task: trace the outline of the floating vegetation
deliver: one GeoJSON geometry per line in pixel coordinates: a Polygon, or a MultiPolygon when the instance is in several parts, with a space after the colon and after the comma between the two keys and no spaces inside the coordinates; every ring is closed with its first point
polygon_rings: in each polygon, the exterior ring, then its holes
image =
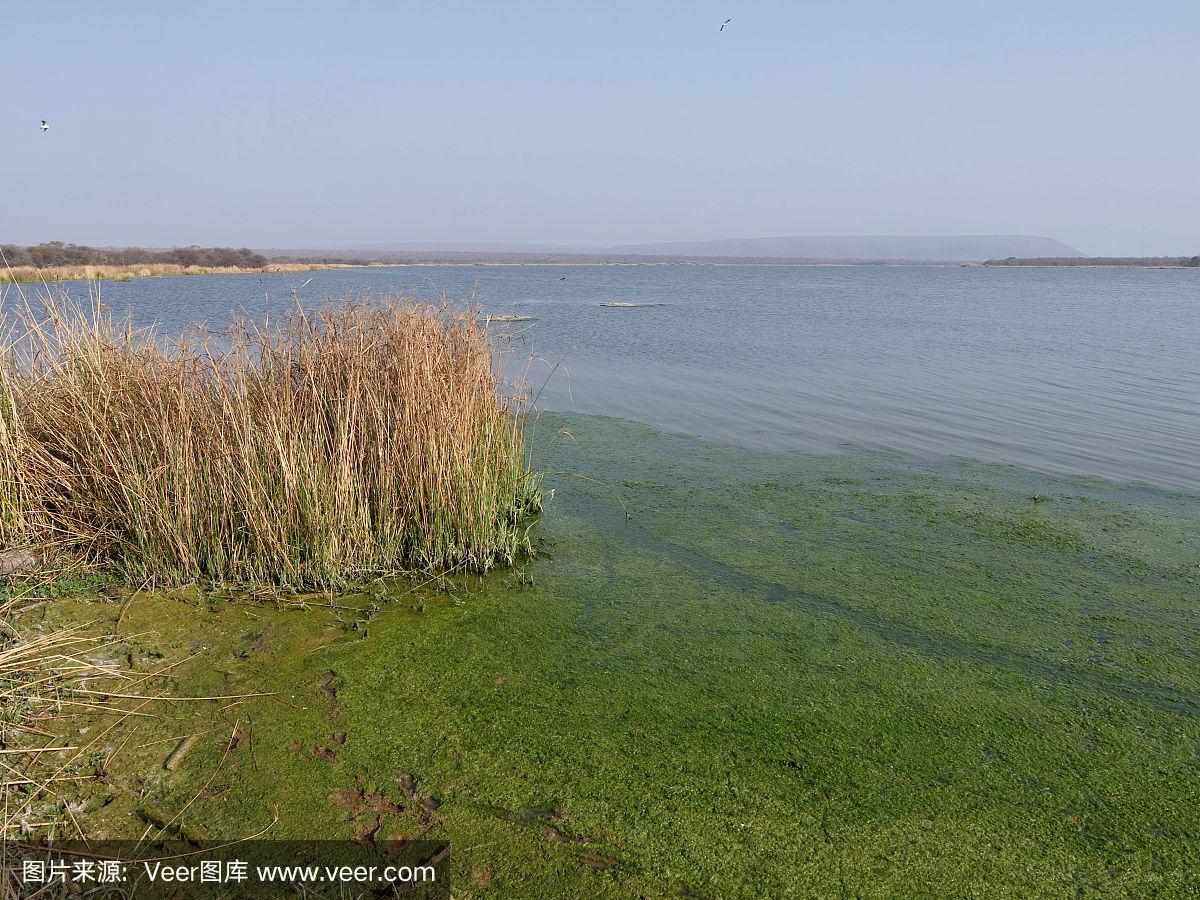
{"type": "MultiPolygon", "coordinates": [[[[89,837],[139,838],[146,813],[201,840],[237,840],[272,826],[271,838],[376,841],[446,840],[461,895],[533,897],[1054,896],[1197,896],[1199,668],[1196,664],[1199,506],[1193,496],[966,462],[923,464],[886,453],[809,456],[747,452],[612,419],[545,415],[537,427],[572,435],[541,451],[558,493],[538,531],[549,550],[518,571],[379,584],[379,604],[362,595],[315,598],[301,615],[288,602],[232,602],[175,591],[121,610],[88,598],[63,598],[45,613],[58,630],[84,623],[128,643],[141,672],[170,668],[170,697],[245,696],[240,705],[170,702],[130,721],[104,779],[56,784],[89,837]],[[162,771],[163,757],[184,735],[204,734],[172,773],[162,771]]],[[[80,707],[75,725],[97,727],[92,711],[80,707]]]]}

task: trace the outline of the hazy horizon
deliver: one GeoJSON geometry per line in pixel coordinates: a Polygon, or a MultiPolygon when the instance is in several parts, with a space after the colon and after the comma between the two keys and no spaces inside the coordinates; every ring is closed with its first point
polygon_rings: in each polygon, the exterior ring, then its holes
{"type": "Polygon", "coordinates": [[[932,236],[889,236],[867,235],[848,236],[810,235],[721,239],[704,241],[643,243],[602,246],[598,245],[516,244],[501,242],[414,242],[363,244],[331,249],[352,254],[444,252],[476,253],[573,254],[616,257],[639,256],[702,258],[774,258],[778,259],[979,261],[1010,257],[1076,257],[1085,255],[1075,248],[1053,239],[1040,236],[984,235],[932,236]]]}
{"type": "Polygon", "coordinates": [[[1132,14],[1116,2],[1007,3],[1002,10],[860,0],[830,7],[700,1],[690,5],[574,7],[528,2],[495,7],[463,3],[400,10],[369,2],[329,9],[312,3],[171,7],[135,2],[116,9],[53,1],[6,10],[6,56],[18,84],[0,116],[9,181],[0,222],[0,242],[29,244],[53,239],[96,245],[214,245],[315,248],[376,244],[547,244],[603,247],[774,236],[1044,235],[1096,256],[1200,254],[1199,124],[1190,114],[1200,6],[1156,1],[1132,14]]]}

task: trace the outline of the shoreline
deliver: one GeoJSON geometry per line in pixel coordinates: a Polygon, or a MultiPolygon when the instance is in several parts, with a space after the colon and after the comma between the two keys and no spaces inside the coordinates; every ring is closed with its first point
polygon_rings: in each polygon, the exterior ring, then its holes
{"type": "Polygon", "coordinates": [[[260,274],[348,268],[368,268],[375,264],[327,263],[270,263],[263,267],[231,267],[187,266],[176,264],[153,263],[153,264],[59,266],[40,268],[29,266],[13,266],[0,271],[0,284],[52,283],[61,281],[100,280],[130,281],[135,278],[192,275],[260,274]]]}
{"type": "Polygon", "coordinates": [[[787,262],[656,261],[640,262],[595,261],[574,262],[547,261],[430,261],[342,263],[272,263],[264,267],[216,267],[165,265],[49,267],[30,271],[30,267],[13,267],[8,271],[0,270],[0,285],[103,280],[130,281],[136,278],[252,274],[270,274],[341,269],[466,268],[651,268],[674,267],[703,268],[944,268],[981,267],[980,264],[951,262],[787,262]]]}
{"type": "Polygon", "coordinates": [[[443,261],[422,261],[345,263],[271,263],[264,267],[214,267],[165,264],[118,266],[76,266],[35,269],[28,267],[12,267],[9,271],[0,270],[0,285],[25,284],[51,284],[66,281],[130,281],[139,278],[218,275],[269,274],[347,269],[471,268],[653,268],[676,267],[699,268],[863,268],[876,269],[909,268],[1155,270],[1192,270],[1197,267],[1176,265],[1095,265],[1010,264],[996,265],[977,262],[841,262],[691,261],[687,260],[634,262],[630,261],[443,261]]]}
{"type": "Polygon", "coordinates": [[[861,262],[855,259],[844,262],[805,262],[754,260],[685,259],[625,260],[515,260],[441,260],[423,259],[398,262],[343,263],[270,263],[264,266],[213,266],[160,263],[137,265],[70,265],[36,269],[31,266],[13,266],[0,272],[0,284],[50,284],[65,281],[132,281],[136,278],[172,277],[204,275],[266,275],[338,269],[656,269],[680,266],[691,269],[1068,269],[1113,269],[1192,270],[1197,266],[1183,265],[1086,264],[1066,265],[1030,263],[1006,264],[946,262],[861,262]]]}
{"type": "Polygon", "coordinates": [[[1197,266],[1179,265],[1147,265],[1125,264],[1038,264],[1034,263],[1006,264],[969,263],[962,266],[970,268],[1005,269],[1032,268],[1045,269],[1135,269],[1164,270],[1199,270],[1197,266]]]}

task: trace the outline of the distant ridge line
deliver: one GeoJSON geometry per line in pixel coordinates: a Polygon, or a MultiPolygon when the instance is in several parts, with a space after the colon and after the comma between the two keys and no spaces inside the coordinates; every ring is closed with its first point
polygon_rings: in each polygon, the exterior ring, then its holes
{"type": "Polygon", "coordinates": [[[611,252],[622,254],[676,254],[713,257],[738,256],[837,259],[906,260],[927,260],[971,262],[1010,257],[1084,257],[1084,253],[1056,239],[1034,235],[954,235],[950,236],[828,236],[741,238],[711,241],[624,245],[611,248],[611,252]]]}
{"type": "Polygon", "coordinates": [[[864,261],[881,262],[975,262],[1012,257],[1027,258],[1081,258],[1086,254],[1053,238],[1034,235],[951,235],[947,236],[816,236],[737,238],[717,240],[622,244],[614,246],[487,242],[425,242],[362,244],[333,249],[360,258],[379,258],[384,254],[470,254],[499,256],[516,255],[543,257],[593,257],[614,258],[645,257],[703,259],[784,260],[814,262],[864,261]]]}
{"type": "Polygon", "coordinates": [[[807,266],[981,266],[983,262],[933,259],[891,259],[752,257],[584,254],[509,252],[384,250],[378,251],[364,251],[281,248],[262,248],[261,252],[268,256],[272,263],[314,263],[364,265],[512,265],[585,266],[593,265],[636,266],[688,265],[695,266],[767,266],[784,267],[807,266]]]}

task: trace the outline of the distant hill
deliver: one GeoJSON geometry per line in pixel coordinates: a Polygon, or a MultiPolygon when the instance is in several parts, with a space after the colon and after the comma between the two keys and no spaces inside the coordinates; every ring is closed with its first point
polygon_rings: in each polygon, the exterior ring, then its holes
{"type": "Polygon", "coordinates": [[[541,243],[482,242],[399,242],[395,243],[361,244],[345,246],[344,250],[356,253],[432,253],[517,254],[587,255],[606,255],[609,249],[602,246],[541,243]]]}
{"type": "Polygon", "coordinates": [[[609,248],[608,252],[619,255],[681,256],[696,257],[741,257],[836,260],[872,260],[968,262],[1010,257],[1053,257],[1060,258],[1083,257],[1083,253],[1054,239],[1038,236],[1008,235],[965,235],[961,236],[829,236],[746,238],[706,241],[656,243],[623,245],[609,248]]]}

